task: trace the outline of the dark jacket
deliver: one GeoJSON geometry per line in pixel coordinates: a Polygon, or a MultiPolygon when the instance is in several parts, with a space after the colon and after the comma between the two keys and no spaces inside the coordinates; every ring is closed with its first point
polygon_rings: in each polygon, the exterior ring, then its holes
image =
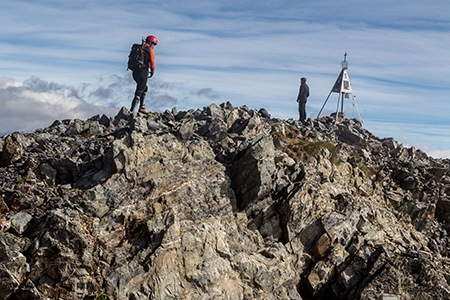
{"type": "Polygon", "coordinates": [[[309,87],[306,83],[302,83],[304,84],[301,84],[297,100],[297,102],[303,101],[306,102],[310,94],[309,93],[309,87]]]}

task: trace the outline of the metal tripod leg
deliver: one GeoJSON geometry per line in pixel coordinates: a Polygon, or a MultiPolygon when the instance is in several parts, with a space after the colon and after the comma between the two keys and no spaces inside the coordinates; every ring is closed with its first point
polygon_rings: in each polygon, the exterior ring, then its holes
{"type": "Polygon", "coordinates": [[[356,100],[354,95],[352,93],[353,100],[358,113],[359,120],[362,122],[358,107],[356,103],[356,100]]]}
{"type": "MultiPolygon", "coordinates": [[[[339,112],[339,108],[341,101],[342,93],[339,93],[338,101],[337,106],[336,114],[335,123],[339,122],[338,121],[339,112]]],[[[342,105],[343,103],[343,97],[342,99],[342,105]]]]}
{"type": "Polygon", "coordinates": [[[321,113],[329,98],[332,92],[331,90],[327,98],[320,111],[319,112],[319,113],[317,117],[318,119],[321,113]]]}

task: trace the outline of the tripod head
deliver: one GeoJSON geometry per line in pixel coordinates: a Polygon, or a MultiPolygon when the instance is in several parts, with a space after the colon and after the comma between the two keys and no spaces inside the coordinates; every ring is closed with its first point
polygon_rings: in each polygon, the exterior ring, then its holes
{"type": "Polygon", "coordinates": [[[344,59],[341,63],[342,68],[347,69],[348,67],[348,62],[346,60],[347,53],[345,51],[344,58],[344,59]]]}

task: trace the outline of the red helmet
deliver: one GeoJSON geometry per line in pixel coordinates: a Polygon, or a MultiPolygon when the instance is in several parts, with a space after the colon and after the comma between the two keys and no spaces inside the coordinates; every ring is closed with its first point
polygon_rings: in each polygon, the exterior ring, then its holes
{"type": "Polygon", "coordinates": [[[153,42],[156,46],[158,42],[158,41],[156,37],[151,35],[147,37],[146,40],[148,42],[153,42]]]}

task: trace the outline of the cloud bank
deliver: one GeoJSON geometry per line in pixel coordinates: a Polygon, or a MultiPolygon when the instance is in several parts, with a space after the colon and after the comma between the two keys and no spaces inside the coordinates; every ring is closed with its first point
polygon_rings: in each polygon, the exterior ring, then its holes
{"type": "Polygon", "coordinates": [[[112,114],[118,110],[114,107],[89,103],[80,98],[76,90],[70,87],[47,82],[43,80],[33,77],[23,83],[4,77],[0,77],[0,101],[3,108],[0,112],[0,134],[2,135],[16,131],[22,132],[26,132],[51,125],[54,120],[71,119],[86,119],[97,114],[112,114]]]}
{"type": "MultiPolygon", "coordinates": [[[[97,114],[104,114],[110,117],[116,115],[122,106],[130,106],[136,86],[130,73],[122,75],[110,74],[100,76],[91,83],[81,83],[78,87],[50,82],[36,77],[32,77],[22,82],[6,77],[0,77],[0,102],[2,106],[0,113],[0,136],[15,131],[26,132],[51,125],[55,120],[72,119],[87,119],[97,114]]],[[[182,83],[164,81],[156,77],[148,81],[149,91],[147,95],[145,105],[150,111],[160,111],[177,106],[181,99],[186,102],[194,97],[205,97],[209,99],[216,99],[220,97],[210,88],[203,88],[195,93],[184,91],[182,83]]]]}

